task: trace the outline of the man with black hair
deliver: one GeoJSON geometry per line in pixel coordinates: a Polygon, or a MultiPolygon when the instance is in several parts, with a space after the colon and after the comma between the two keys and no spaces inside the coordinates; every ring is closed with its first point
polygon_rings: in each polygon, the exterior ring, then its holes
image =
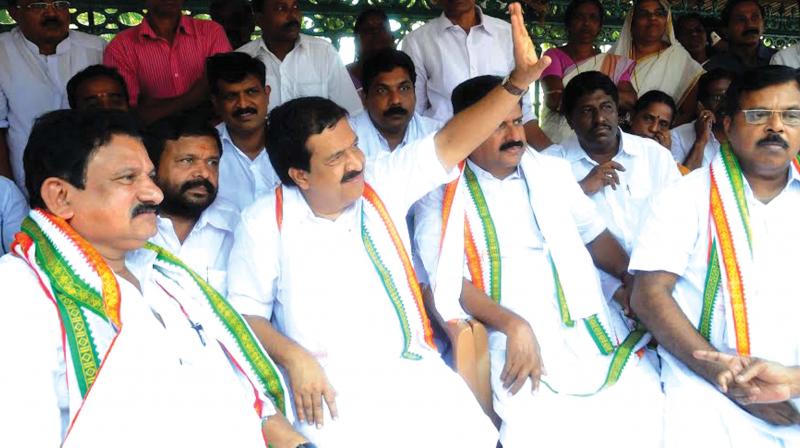
{"type": "MultiPolygon", "coordinates": [[[[475,318],[488,326],[493,407],[502,421],[501,442],[504,448],[546,446],[563,439],[563,446],[660,447],[662,398],[654,366],[648,358],[640,358],[634,353],[647,342],[641,331],[630,332],[620,316],[610,313],[601,290],[596,267],[628,283],[628,255],[608,230],[594,203],[586,197],[575,182],[568,162],[535,152],[525,142],[519,104],[509,112],[500,126],[469,155],[459,179],[430,193],[417,204],[415,237],[432,285],[436,308],[444,321],[475,318]],[[619,437],[617,424],[621,402],[627,411],[625,437],[619,437]],[[615,383],[603,380],[612,376],[619,379],[615,383]],[[592,341],[607,341],[603,348],[592,341]]],[[[456,113],[476,103],[502,82],[500,77],[482,76],[461,83],[453,92],[453,107],[456,113]]]]}
{"type": "Polygon", "coordinates": [[[207,60],[206,67],[212,101],[217,113],[224,121],[217,126],[223,149],[219,170],[220,186],[219,195],[243,210],[259,197],[273,190],[274,186],[279,182],[265,149],[266,119],[271,87],[265,84],[266,76],[264,63],[244,53],[232,52],[211,57],[207,60]]]}
{"type": "Polygon", "coordinates": [[[758,0],[730,0],[726,4],[721,14],[721,19],[727,30],[728,50],[713,56],[704,67],[707,71],[716,68],[722,68],[738,75],[748,69],[769,65],[771,59],[777,50],[765,46],[762,40],[764,29],[764,22],[766,17],[764,8],[758,0]]]}
{"type": "Polygon", "coordinates": [[[225,297],[227,291],[226,282],[227,258],[233,243],[233,232],[239,220],[240,210],[232,203],[221,197],[217,197],[221,144],[217,131],[200,115],[187,113],[162,119],[147,130],[145,141],[149,155],[156,169],[156,182],[165,196],[159,207],[159,215],[157,221],[157,233],[150,241],[167,249],[182,259],[207,282],[225,297]]]}
{"type": "MultiPolygon", "coordinates": [[[[618,126],[618,94],[615,84],[604,74],[590,71],[577,75],[565,89],[562,99],[566,118],[576,135],[558,145],[547,148],[546,154],[566,159],[570,164],[575,178],[586,195],[594,201],[612,233],[629,255],[632,251],[636,238],[643,208],[652,194],[668,186],[681,176],[670,154],[656,141],[623,132],[618,126]]],[[[609,300],[624,291],[624,297],[629,297],[631,285],[601,271],[601,281],[605,295],[609,300]]],[[[626,302],[621,311],[631,316],[626,302]]]]}
{"type": "Polygon", "coordinates": [[[693,356],[696,351],[717,351],[767,359],[786,365],[800,365],[800,335],[797,331],[796,254],[800,249],[796,223],[800,222],[800,165],[797,156],[800,145],[800,84],[796,70],[781,66],[767,66],[743,73],[728,88],[724,125],[728,139],[708,167],[697,170],[655,196],[644,221],[629,265],[636,278],[631,303],[637,315],[658,341],[662,364],[661,377],[665,393],[665,447],[707,446],[724,447],[795,447],[800,443],[800,416],[797,410],[798,398],[771,404],[754,405],[738,400],[748,395],[735,383],[722,392],[717,386],[719,375],[727,374],[727,366],[693,356]]]}
{"type": "Polygon", "coordinates": [[[70,2],[65,0],[7,0],[8,12],[17,24],[10,32],[0,34],[0,175],[13,179],[21,190],[25,192],[25,175],[23,165],[23,152],[35,119],[46,112],[68,107],[65,85],[73,75],[87,66],[101,63],[105,41],[98,37],[70,29],[70,2]]]}
{"type": "Polygon", "coordinates": [[[255,20],[251,5],[248,0],[212,0],[209,6],[209,13],[212,20],[220,24],[224,29],[232,48],[238,48],[251,41],[251,37],[255,29],[255,20]]]}
{"type": "Polygon", "coordinates": [[[365,61],[363,74],[365,106],[366,110],[350,119],[350,123],[359,140],[359,146],[368,158],[396,150],[439,129],[442,125],[435,120],[420,115],[415,111],[416,99],[414,87],[416,75],[413,63],[406,54],[398,50],[387,48],[374,54],[365,61]]]}
{"type": "Polygon", "coordinates": [[[676,38],[680,43],[689,53],[695,61],[702,65],[708,61],[711,55],[711,47],[708,33],[705,26],[703,17],[697,13],[687,13],[679,16],[675,19],[674,29],[676,38]]]}
{"type": "Polygon", "coordinates": [[[378,51],[389,48],[394,48],[394,39],[392,34],[388,17],[382,8],[369,8],[361,12],[356,19],[354,26],[355,49],[356,55],[355,61],[348,65],[347,68],[356,89],[363,97],[363,74],[364,62],[373,54],[378,51]]]}
{"type": "Polygon", "coordinates": [[[93,108],[127,111],[129,102],[127,87],[123,78],[116,69],[98,64],[90,66],[76,74],[68,82],[66,88],[70,108],[82,110],[93,108]]]}
{"type": "Polygon", "coordinates": [[[21,367],[0,372],[0,396],[14,411],[13,424],[5,425],[0,434],[1,446],[74,447],[106,446],[113,439],[125,446],[227,446],[264,448],[265,440],[275,447],[294,448],[307,440],[292,430],[285,416],[285,388],[277,368],[259,345],[250,328],[217,291],[172,253],[147,241],[156,234],[156,212],[163,195],[153,179],[155,171],[139,135],[138,125],[129,114],[111,110],[58,110],[38,118],[25,151],[26,180],[33,209],[23,224],[10,253],[0,258],[0,284],[4,285],[4,312],[0,314],[0,349],[21,367]]]}
{"type": "Polygon", "coordinates": [[[338,54],[332,45],[323,39],[307,35],[301,33],[302,14],[298,0],[253,0],[252,4],[256,22],[262,31],[262,37],[244,45],[237,50],[260,60],[267,69],[267,83],[271,88],[269,103],[270,110],[292,99],[310,96],[318,96],[330,99],[345,108],[352,114],[358,113],[363,109],[362,104],[348,73],[338,54]]]}
{"type": "Polygon", "coordinates": [[[716,68],[702,75],[698,83],[698,118],[694,121],[677,127],[672,130],[672,154],[676,161],[691,171],[701,167],[708,166],[719,150],[721,143],[727,140],[723,123],[724,119],[726,92],[736,75],[721,68],[716,68]]]}
{"type": "Polygon", "coordinates": [[[652,90],[647,92],[638,99],[635,105],[630,122],[630,133],[642,137],[653,139],[667,149],[671,149],[671,138],[670,129],[672,125],[677,111],[675,103],[672,97],[661,91],[657,90],[652,90]]]}
{"type": "Polygon", "coordinates": [[[516,65],[509,78],[472,107],[460,112],[440,131],[382,157],[366,159],[347,120],[347,111],[330,100],[314,97],[296,99],[275,108],[269,115],[267,150],[283,185],[244,210],[229,261],[229,301],[246,316],[264,345],[288,373],[299,431],[321,446],[377,445],[391,447],[421,446],[496,447],[498,434],[464,382],[442,360],[434,347],[431,328],[411,261],[406,217],[410,207],[426,193],[458,176],[457,165],[494,131],[549,62],[549,58],[538,59],[523,22],[520,4],[512,3],[511,8],[516,65]]]}

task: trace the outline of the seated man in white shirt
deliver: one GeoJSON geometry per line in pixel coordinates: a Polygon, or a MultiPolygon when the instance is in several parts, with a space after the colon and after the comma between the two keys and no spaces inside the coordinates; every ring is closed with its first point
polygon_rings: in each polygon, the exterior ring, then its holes
{"type": "MultiPolygon", "coordinates": [[[[562,99],[566,118],[576,135],[545,150],[546,154],[566,159],[571,165],[573,175],[586,195],[595,202],[609,229],[629,255],[633,249],[643,208],[652,194],[667,186],[681,176],[671,155],[656,141],[623,132],[618,125],[618,93],[615,85],[607,76],[599,72],[590,71],[577,75],[564,90],[562,99]]],[[[606,298],[611,298],[620,287],[619,280],[601,272],[601,281],[606,298]]],[[[623,307],[624,314],[629,314],[627,307],[623,307]]]]}
{"type": "Polygon", "coordinates": [[[265,149],[266,119],[271,87],[265,85],[266,76],[264,64],[258,60],[242,53],[227,53],[213,56],[207,59],[207,77],[210,85],[211,99],[217,113],[223,120],[217,127],[222,144],[222,154],[219,170],[220,185],[219,196],[235,204],[242,211],[259,197],[271,191],[279,181],[265,149]]]}
{"type": "Polygon", "coordinates": [[[40,117],[34,126],[25,153],[26,178],[32,208],[10,253],[0,258],[0,282],[3,286],[3,311],[0,315],[0,352],[12,357],[20,368],[0,371],[0,395],[13,416],[0,432],[0,446],[81,447],[118,446],[227,446],[264,448],[266,439],[273,447],[294,448],[305,442],[284,417],[286,394],[280,375],[241,316],[219,294],[175,256],[148,241],[156,232],[156,209],[163,195],[154,182],[154,170],[132,116],[122,112],[59,110],[40,117]]]}
{"type": "Polygon", "coordinates": [[[797,156],[800,145],[800,83],[796,70],[781,66],[767,66],[746,72],[728,88],[724,124],[728,140],[707,168],[696,170],[654,198],[631,258],[630,268],[635,274],[632,308],[658,341],[662,364],[661,377],[665,394],[664,447],[708,446],[723,447],[800,447],[800,415],[797,410],[798,398],[760,405],[738,402],[742,389],[732,383],[724,394],[716,386],[718,376],[728,371],[726,366],[692,356],[697,351],[716,351],[761,358],[792,366],[800,365],[800,334],[797,330],[797,316],[800,311],[796,288],[797,269],[794,255],[800,248],[796,225],[800,219],[800,165],[797,156]]]}
{"type": "MultiPolygon", "coordinates": [[[[567,162],[540,154],[525,145],[519,105],[507,115],[501,126],[468,157],[460,179],[427,195],[418,206],[415,237],[433,285],[436,306],[445,321],[473,316],[490,327],[489,345],[494,409],[502,420],[501,441],[504,448],[520,448],[551,445],[563,439],[561,446],[595,446],[659,447],[662,399],[656,370],[649,360],[634,353],[645,343],[640,332],[629,332],[621,318],[609,313],[594,266],[627,280],[628,256],[608,230],[594,203],[577,187],[567,162]],[[619,437],[618,419],[626,419],[626,437],[619,437]],[[614,385],[604,380],[611,375],[620,379],[614,385]],[[607,345],[601,349],[592,340],[605,340],[607,345]],[[621,373],[612,366],[620,362],[626,365],[621,373]]],[[[456,112],[471,106],[502,82],[501,78],[487,75],[467,80],[453,91],[453,105],[456,112]]]]}
{"type": "Polygon", "coordinates": [[[423,195],[458,175],[454,167],[494,130],[519,99],[525,88],[540,76],[549,58],[539,61],[525,29],[519,4],[511,4],[517,64],[508,81],[495,89],[481,102],[457,115],[440,131],[381,158],[365,159],[343,109],[326,99],[313,97],[293,100],[271,111],[267,148],[283,185],[244,211],[229,262],[229,301],[246,316],[263,343],[288,373],[300,432],[321,446],[350,446],[374,444],[386,447],[427,446],[496,447],[497,432],[464,382],[441,359],[435,349],[419,286],[410,261],[408,233],[405,218],[409,208],[423,195]]]}
{"type": "Polygon", "coordinates": [[[363,62],[362,81],[365,94],[365,102],[366,110],[350,119],[350,124],[359,139],[359,146],[368,158],[391,152],[438,130],[441,126],[440,122],[418,114],[415,109],[416,101],[414,86],[416,75],[414,65],[408,55],[392,48],[387,48],[371,55],[363,62]]]}
{"type": "Polygon", "coordinates": [[[65,87],[68,80],[76,73],[89,65],[101,63],[106,42],[100,37],[69,29],[70,21],[70,1],[8,0],[8,12],[17,25],[11,31],[0,34],[0,174],[13,179],[25,194],[25,178],[23,166],[23,152],[35,119],[46,112],[68,107],[65,87]]]}
{"type": "Polygon", "coordinates": [[[325,40],[300,33],[302,17],[298,0],[253,0],[252,5],[257,25],[261,28],[262,37],[244,45],[237,50],[260,60],[267,68],[267,84],[272,87],[269,104],[270,110],[294,98],[317,96],[330,99],[345,108],[353,115],[363,110],[362,104],[347,70],[333,46],[325,40]]]}
{"type": "Polygon", "coordinates": [[[225,297],[227,291],[226,282],[227,259],[233,244],[233,233],[239,221],[240,211],[234,204],[217,195],[218,188],[221,145],[217,131],[201,116],[185,113],[162,119],[148,128],[145,141],[149,155],[156,169],[156,182],[165,196],[159,207],[159,215],[157,219],[157,233],[150,241],[174,253],[225,297]]]}
{"type": "Polygon", "coordinates": [[[20,230],[20,226],[28,211],[28,204],[24,197],[14,182],[4,176],[0,176],[0,256],[9,252],[16,233],[20,230]]]}
{"type": "MultiPolygon", "coordinates": [[[[443,10],[443,14],[407,34],[399,46],[415,63],[417,78],[416,82],[417,112],[441,122],[446,122],[453,114],[450,98],[452,90],[462,82],[480,75],[490,75],[507,76],[514,66],[514,59],[509,22],[485,15],[473,0],[444,0],[437,3],[443,10]]],[[[527,91],[523,97],[523,112],[527,141],[540,151],[552,143],[539,127],[535,112],[532,108],[531,95],[527,91]]]]}
{"type": "Polygon", "coordinates": [[[692,122],[677,127],[672,130],[672,153],[675,160],[690,170],[708,166],[719,150],[721,143],[727,141],[723,124],[724,116],[724,107],[727,90],[736,75],[721,68],[711,70],[700,77],[698,84],[698,118],[692,122]]]}

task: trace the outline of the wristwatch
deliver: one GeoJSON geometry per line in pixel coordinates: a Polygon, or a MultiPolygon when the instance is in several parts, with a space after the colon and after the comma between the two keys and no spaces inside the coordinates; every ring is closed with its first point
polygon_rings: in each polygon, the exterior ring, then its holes
{"type": "Polygon", "coordinates": [[[518,96],[523,96],[528,90],[529,88],[521,89],[515,85],[511,82],[510,76],[507,76],[503,81],[502,86],[506,91],[513,95],[518,96]]]}

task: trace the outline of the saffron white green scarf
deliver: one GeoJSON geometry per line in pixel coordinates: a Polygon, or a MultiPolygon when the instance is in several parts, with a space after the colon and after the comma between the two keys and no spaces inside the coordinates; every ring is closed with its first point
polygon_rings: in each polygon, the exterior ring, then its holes
{"type": "MultiPolygon", "coordinates": [[[[12,248],[15,254],[25,260],[38,277],[42,289],[57,309],[61,325],[69,394],[70,420],[74,421],[93,385],[101,373],[103,362],[113,349],[114,342],[125,324],[120,318],[120,290],[115,275],[95,249],[62,219],[40,209],[33,209],[25,220],[12,248]]],[[[264,405],[269,399],[280,412],[286,413],[285,386],[277,369],[243,319],[220,294],[176,257],[162,248],[148,243],[144,248],[156,254],[155,269],[157,273],[181,285],[190,297],[197,301],[207,313],[203,322],[205,332],[218,341],[230,359],[249,380],[255,392],[254,409],[260,417],[266,417],[264,405]]]]}

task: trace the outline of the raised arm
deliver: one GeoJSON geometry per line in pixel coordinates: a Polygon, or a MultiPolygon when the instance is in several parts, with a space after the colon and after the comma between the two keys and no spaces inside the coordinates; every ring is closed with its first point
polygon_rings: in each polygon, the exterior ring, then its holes
{"type": "MultiPolygon", "coordinates": [[[[511,93],[502,86],[498,86],[479,102],[456,115],[448,123],[436,136],[435,142],[438,157],[444,167],[450,169],[463,160],[493,132],[509,112],[520,100],[520,96],[511,93]]],[[[508,78],[511,85],[522,91],[527,89],[530,84],[537,80],[550,62],[550,58],[546,56],[538,58],[533,44],[524,25],[521,8],[518,3],[512,3],[509,7],[511,19],[514,48],[515,67],[508,78]]]]}

